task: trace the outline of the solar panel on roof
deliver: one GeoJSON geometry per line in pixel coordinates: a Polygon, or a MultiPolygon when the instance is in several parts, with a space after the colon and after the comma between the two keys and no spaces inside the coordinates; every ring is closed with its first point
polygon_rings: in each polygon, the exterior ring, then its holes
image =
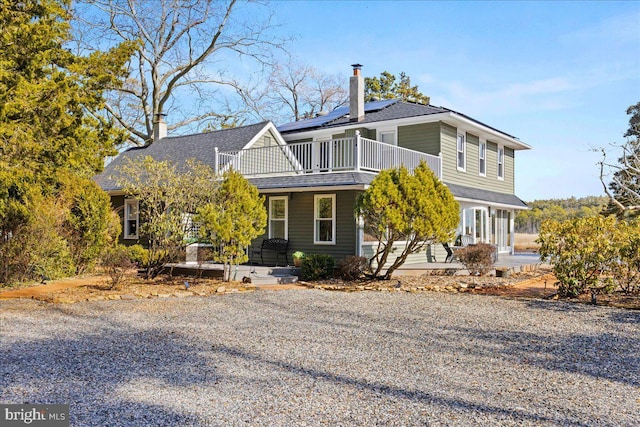
{"type": "Polygon", "coordinates": [[[348,113],[348,107],[340,107],[325,115],[320,116],[295,122],[288,123],[277,127],[280,132],[307,128],[312,127],[317,127],[321,126],[342,116],[348,113]]]}
{"type": "Polygon", "coordinates": [[[388,100],[372,101],[374,102],[365,103],[365,112],[369,112],[379,110],[399,101],[398,99],[386,99],[388,100]]]}
{"type": "MultiPolygon", "coordinates": [[[[277,127],[278,131],[284,132],[309,128],[320,127],[345,115],[349,114],[349,107],[343,106],[345,107],[340,107],[325,115],[319,116],[312,118],[284,124],[277,127]]],[[[398,101],[397,99],[388,99],[390,100],[372,101],[374,102],[365,103],[365,112],[370,112],[382,109],[398,101]]]]}

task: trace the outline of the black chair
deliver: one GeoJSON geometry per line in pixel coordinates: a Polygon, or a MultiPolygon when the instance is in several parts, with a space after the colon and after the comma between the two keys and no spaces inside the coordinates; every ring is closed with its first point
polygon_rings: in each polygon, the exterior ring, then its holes
{"type": "Polygon", "coordinates": [[[264,258],[263,260],[264,251],[267,250],[274,251],[276,254],[276,267],[278,264],[278,259],[279,255],[284,255],[284,261],[287,266],[288,245],[288,240],[280,238],[264,239],[259,248],[252,248],[252,255],[260,253],[261,264],[264,265],[264,258]]]}
{"type": "Polygon", "coordinates": [[[448,244],[449,243],[444,243],[442,244],[447,254],[447,255],[445,259],[445,263],[450,263],[453,261],[454,257],[454,253],[453,251],[448,244]]]}

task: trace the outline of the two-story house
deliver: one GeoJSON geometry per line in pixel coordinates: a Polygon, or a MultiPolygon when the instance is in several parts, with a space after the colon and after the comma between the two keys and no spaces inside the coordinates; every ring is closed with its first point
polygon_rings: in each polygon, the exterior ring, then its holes
{"type": "MultiPolygon", "coordinates": [[[[372,253],[372,245],[353,211],[357,195],[366,189],[381,169],[404,165],[412,170],[422,159],[450,189],[461,206],[459,234],[471,236],[471,241],[495,243],[500,253],[511,253],[513,249],[513,220],[516,210],[527,207],[515,194],[515,151],[531,148],[512,136],[462,114],[446,108],[391,100],[364,103],[364,80],[360,73],[360,66],[354,66],[354,73],[350,80],[350,105],[316,117],[276,127],[270,122],[207,133],[168,138],[161,119],[157,121],[157,141],[148,147],[131,149],[117,157],[95,180],[112,196],[113,203],[122,213],[124,227],[123,242],[136,242],[138,226],[137,199],[126,199],[117,185],[118,166],[129,159],[149,155],[158,160],[170,160],[181,165],[189,158],[197,158],[219,172],[231,167],[241,172],[265,195],[268,214],[267,232],[253,243],[259,245],[263,239],[280,237],[288,240],[290,251],[330,254],[337,258],[355,254],[367,256],[372,253]]],[[[431,252],[440,260],[445,259],[441,247],[433,247],[431,252]]],[[[407,262],[426,262],[425,253],[410,258],[407,262]]]]}

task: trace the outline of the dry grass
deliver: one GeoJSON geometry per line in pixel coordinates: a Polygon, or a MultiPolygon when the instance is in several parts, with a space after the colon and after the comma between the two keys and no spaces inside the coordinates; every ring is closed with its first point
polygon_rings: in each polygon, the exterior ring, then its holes
{"type": "Polygon", "coordinates": [[[538,238],[538,234],[515,233],[515,251],[520,252],[537,252],[540,247],[540,245],[534,241],[538,238]]]}

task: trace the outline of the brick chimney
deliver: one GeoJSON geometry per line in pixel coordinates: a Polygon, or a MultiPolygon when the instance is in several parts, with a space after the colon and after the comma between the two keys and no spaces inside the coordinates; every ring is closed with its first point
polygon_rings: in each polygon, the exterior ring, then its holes
{"type": "Polygon", "coordinates": [[[157,142],[158,140],[163,138],[167,136],[167,125],[165,120],[166,114],[159,113],[154,115],[153,130],[153,142],[157,142]]]}
{"type": "Polygon", "coordinates": [[[357,122],[363,121],[365,116],[364,105],[364,79],[361,74],[361,64],[352,64],[353,70],[353,76],[350,77],[350,92],[349,107],[350,105],[349,113],[350,121],[357,122]]]}

